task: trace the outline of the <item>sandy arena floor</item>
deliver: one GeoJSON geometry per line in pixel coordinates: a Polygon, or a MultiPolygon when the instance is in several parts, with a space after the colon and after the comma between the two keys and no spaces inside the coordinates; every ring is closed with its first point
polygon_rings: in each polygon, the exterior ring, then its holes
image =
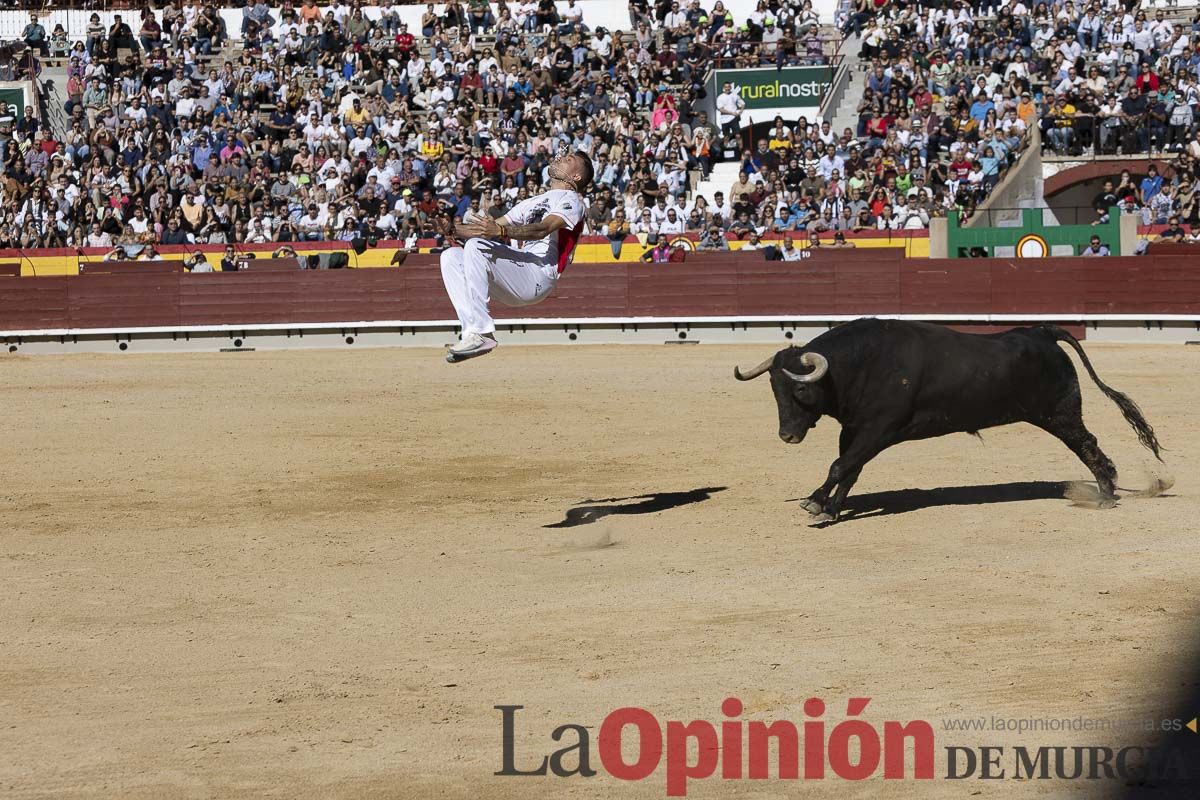
{"type": "MultiPolygon", "coordinates": [[[[430,349],[166,356],[0,358],[3,458],[0,468],[0,797],[314,797],[665,797],[663,768],[641,784],[597,778],[501,778],[501,704],[518,704],[518,766],[552,752],[551,729],[566,722],[591,726],[593,738],[609,710],[639,704],[665,719],[721,721],[720,700],[740,696],[747,719],[803,721],[804,698],[823,697],[830,727],[844,717],[846,697],[870,696],[869,721],[928,719],[936,730],[940,776],[945,745],[1090,743],[1089,734],[945,733],[941,720],[957,716],[1147,717],[1168,711],[1189,662],[1199,569],[1196,398],[1200,391],[1200,348],[1087,346],[1102,377],[1140,403],[1164,444],[1176,487],[1163,498],[1130,500],[1107,512],[1071,507],[1054,483],[1090,476],[1057,440],[1024,425],[900,446],[869,465],[856,489],[861,518],[813,529],[795,502],[821,482],[836,451],[837,424],[827,419],[797,448],[776,439],[776,411],[766,380],[739,385],[730,371],[760,361],[770,347],[506,348],[476,362],[451,367],[430,349]],[[578,503],[669,492],[653,513],[567,512],[578,503]]],[[[689,797],[878,796],[1096,796],[1096,783],[959,781],[850,783],[833,777],[813,782],[693,781],[689,797]]],[[[1091,382],[1085,384],[1085,419],[1122,471],[1122,487],[1146,486],[1152,459],[1091,382]]]]}

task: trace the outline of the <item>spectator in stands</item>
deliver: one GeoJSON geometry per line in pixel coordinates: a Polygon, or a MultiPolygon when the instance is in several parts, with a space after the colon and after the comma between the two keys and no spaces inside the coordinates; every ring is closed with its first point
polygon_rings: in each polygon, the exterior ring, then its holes
{"type": "Polygon", "coordinates": [[[1099,236],[1093,235],[1090,239],[1089,245],[1081,251],[1080,256],[1106,256],[1110,255],[1110,250],[1106,245],[1102,244],[1099,236]]]}
{"type": "Polygon", "coordinates": [[[224,254],[220,262],[220,271],[227,272],[237,271],[242,268],[243,261],[238,255],[233,245],[230,244],[225,246],[224,254]]]}
{"type": "Polygon", "coordinates": [[[623,206],[616,208],[613,218],[605,223],[601,230],[603,235],[609,238],[613,260],[619,260],[624,240],[631,234],[631,227],[626,218],[625,208],[623,206]]]}
{"type": "Polygon", "coordinates": [[[25,27],[22,33],[22,39],[28,47],[36,51],[43,56],[47,55],[49,51],[46,28],[39,22],[38,14],[34,13],[30,15],[30,21],[25,27]]]}
{"type": "Polygon", "coordinates": [[[1172,215],[1168,221],[1168,227],[1161,232],[1158,236],[1157,241],[1171,243],[1182,243],[1186,241],[1188,236],[1187,232],[1180,224],[1180,218],[1176,215],[1172,215]]]}
{"type": "MultiPolygon", "coordinates": [[[[783,238],[783,244],[780,250],[780,258],[784,261],[800,261],[804,256],[803,251],[795,246],[793,238],[791,234],[785,234],[783,238]]],[[[820,246],[818,234],[814,233],[810,235],[810,247],[816,246],[820,246]]]]}
{"type": "Polygon", "coordinates": [[[200,251],[195,251],[184,259],[183,263],[185,272],[198,273],[212,273],[214,271],[204,252],[200,251]]]}

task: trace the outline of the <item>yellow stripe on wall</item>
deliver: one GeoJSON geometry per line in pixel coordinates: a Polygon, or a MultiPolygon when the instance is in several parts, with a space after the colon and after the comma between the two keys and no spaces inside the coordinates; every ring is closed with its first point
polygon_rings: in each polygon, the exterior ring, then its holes
{"type": "MultiPolygon", "coordinates": [[[[27,276],[58,276],[79,274],[79,263],[83,264],[86,272],[87,263],[102,263],[102,256],[32,256],[21,259],[21,274],[27,276]]],[[[622,248],[619,259],[613,259],[610,245],[606,243],[582,243],[576,246],[574,260],[577,264],[596,263],[637,262],[650,247],[627,242],[622,248]]],[[[885,238],[862,238],[853,240],[858,248],[904,247],[906,256],[912,258],[929,257],[929,239],[923,236],[890,240],[885,238]]],[[[372,248],[357,256],[350,250],[350,266],[360,268],[378,268],[389,267],[397,248],[372,248]]],[[[252,253],[258,258],[269,258],[275,247],[247,248],[239,248],[240,253],[252,253]]],[[[217,268],[223,252],[207,253],[211,265],[217,268]]],[[[332,252],[328,250],[306,250],[301,248],[296,250],[299,256],[332,252]]],[[[163,260],[183,260],[185,253],[162,254],[163,260]]],[[[732,241],[730,245],[731,250],[738,250],[744,245],[744,241],[732,241]]],[[[421,253],[431,253],[431,248],[419,248],[421,253]]],[[[806,243],[798,238],[797,245],[803,247],[806,243]]]]}

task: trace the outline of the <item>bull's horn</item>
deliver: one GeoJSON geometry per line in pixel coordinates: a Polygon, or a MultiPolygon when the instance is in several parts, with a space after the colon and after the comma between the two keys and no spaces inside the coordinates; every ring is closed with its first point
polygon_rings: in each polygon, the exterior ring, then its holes
{"type": "Polygon", "coordinates": [[[773,355],[762,362],[747,373],[744,374],[735,366],[734,372],[735,378],[741,381],[751,380],[759,376],[770,369],[775,357],[773,355]]]}
{"type": "Polygon", "coordinates": [[[800,361],[802,365],[814,368],[810,373],[803,375],[796,374],[784,369],[783,372],[786,376],[799,383],[814,383],[818,381],[827,373],[829,365],[828,360],[820,354],[810,352],[802,355],[800,361]]]}

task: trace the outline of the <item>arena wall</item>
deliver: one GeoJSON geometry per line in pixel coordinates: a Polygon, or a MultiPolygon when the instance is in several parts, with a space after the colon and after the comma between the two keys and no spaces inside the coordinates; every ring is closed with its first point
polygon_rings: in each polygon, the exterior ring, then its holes
{"type": "MultiPolygon", "coordinates": [[[[908,259],[896,248],[854,251],[817,250],[800,262],[769,262],[748,254],[691,254],[686,262],[665,264],[574,264],[547,302],[518,309],[498,308],[498,322],[512,332],[546,334],[534,341],[630,340],[613,332],[646,334],[642,340],[696,339],[688,332],[706,328],[710,340],[753,329],[767,339],[791,338],[808,326],[826,326],[861,316],[894,316],[992,328],[1041,319],[1077,325],[1120,325],[1126,332],[1177,327],[1175,339],[1200,339],[1200,279],[1191,256],[1170,254],[1123,258],[987,259],[908,259]],[[593,335],[602,328],[610,338],[593,335]]],[[[240,347],[253,330],[300,338],[307,331],[337,331],[335,339],[365,337],[364,331],[391,332],[393,339],[374,338],[378,344],[396,344],[395,335],[427,333],[444,340],[458,326],[444,291],[436,255],[416,254],[402,268],[319,271],[256,271],[204,274],[165,272],[0,278],[0,338],[17,350],[29,340],[77,344],[80,337],[112,343],[150,337],[204,341],[205,347],[236,339],[240,347]]],[[[427,345],[430,339],[417,337],[406,342],[427,345]]]]}

